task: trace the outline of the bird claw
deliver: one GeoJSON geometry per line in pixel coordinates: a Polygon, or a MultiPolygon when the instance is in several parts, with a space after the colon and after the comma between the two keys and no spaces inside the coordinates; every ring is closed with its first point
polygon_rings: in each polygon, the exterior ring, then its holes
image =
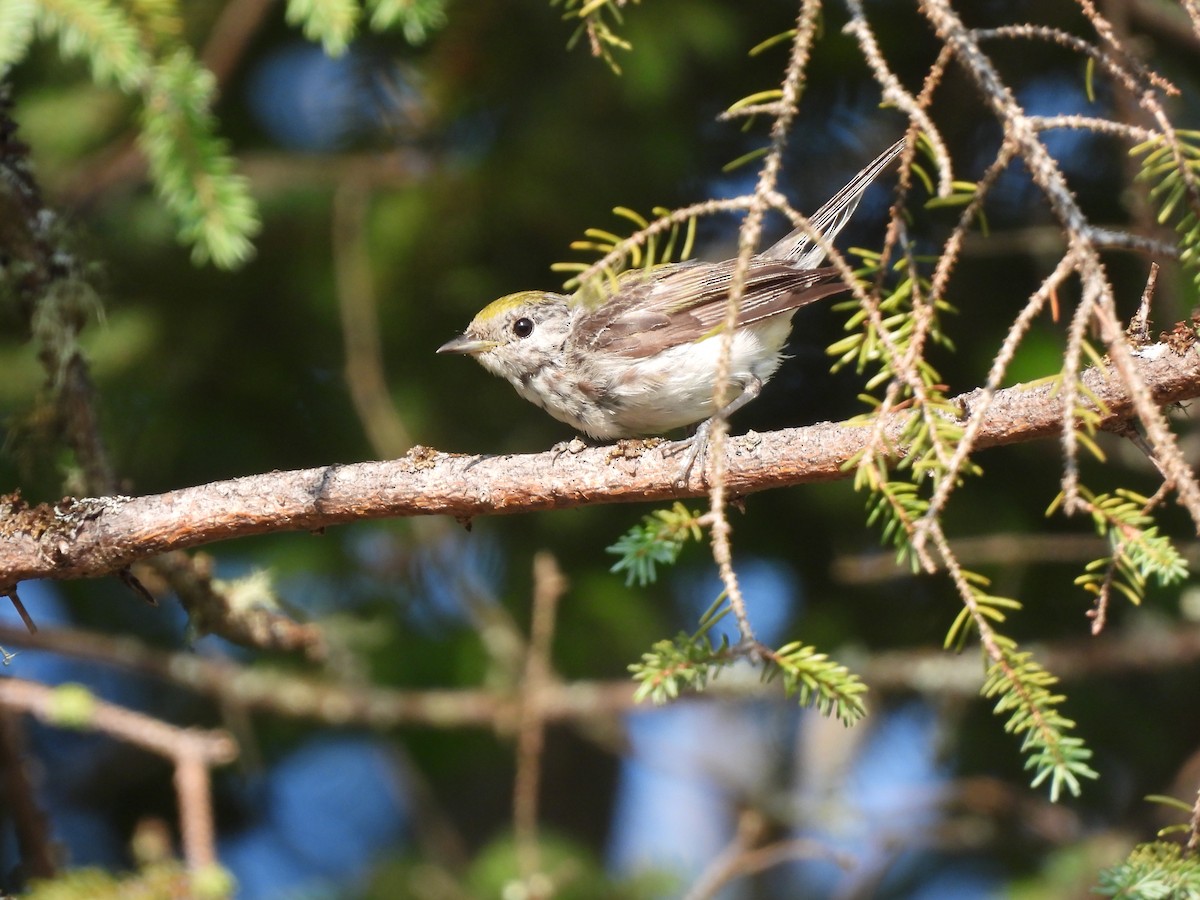
{"type": "Polygon", "coordinates": [[[706,420],[697,429],[693,436],[680,443],[680,452],[687,446],[687,455],[673,482],[674,486],[678,488],[685,488],[689,486],[692,474],[696,467],[697,462],[700,462],[700,472],[702,484],[706,479],[706,469],[709,427],[711,420],[706,420]]]}

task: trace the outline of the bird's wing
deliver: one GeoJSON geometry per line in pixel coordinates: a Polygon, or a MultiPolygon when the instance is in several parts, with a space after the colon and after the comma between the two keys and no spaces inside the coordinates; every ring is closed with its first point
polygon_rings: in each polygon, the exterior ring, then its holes
{"type": "MultiPolygon", "coordinates": [[[[623,273],[614,285],[612,294],[600,304],[583,314],[577,325],[576,338],[594,349],[635,357],[649,356],[667,348],[708,337],[725,321],[727,298],[735,264],[732,260],[719,263],[686,262],[623,273]]],[[[826,255],[805,228],[797,229],[750,261],[737,324],[742,327],[849,289],[832,267],[817,268],[826,255]]],[[[829,240],[834,239],[855,211],[864,191],[905,148],[903,138],[884,151],[810,217],[811,228],[829,240]]]]}
{"type": "MultiPolygon", "coordinates": [[[[726,317],[726,303],[734,269],[733,260],[721,263],[673,266],[658,273],[651,271],[642,279],[624,284],[620,292],[598,310],[586,316],[579,333],[594,348],[637,358],[652,355],[670,347],[702,339],[715,333],[726,317]]],[[[834,268],[800,269],[789,263],[757,257],[751,260],[737,323],[740,328],[849,289],[834,268]]]]}

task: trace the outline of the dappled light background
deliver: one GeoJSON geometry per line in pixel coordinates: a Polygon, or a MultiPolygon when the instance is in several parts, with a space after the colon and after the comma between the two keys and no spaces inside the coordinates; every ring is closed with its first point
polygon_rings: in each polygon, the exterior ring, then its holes
{"type": "MultiPolygon", "coordinates": [[[[568,247],[590,227],[622,230],[611,208],[669,206],[751,191],[757,169],[723,167],[765,143],[764,124],[717,123],[716,115],[740,97],[779,85],[788,42],[749,56],[750,47],[794,25],[795,4],[667,0],[627,7],[620,77],[568,41],[570,26],[545,2],[452,3],[446,27],[415,48],[397,36],[366,36],[333,61],[272,13],[222,84],[217,114],[262,208],[256,258],[236,273],[193,266],[128,146],[129,110],[45,45],[13,74],[16,115],[48,196],[93,267],[105,305],[83,337],[99,392],[104,432],[125,494],[145,494],[258,472],[398,456],[415,444],[470,454],[536,453],[574,435],[469,361],[433,355],[489,300],[520,289],[561,287],[551,263],[583,258],[568,247]],[[380,344],[388,410],[358,402],[347,371],[347,316],[380,344]]],[[[1142,796],[1168,792],[1200,744],[1195,659],[1166,669],[1070,680],[1068,712],[1094,749],[1101,780],[1058,808],[1029,786],[1018,746],[971,688],[950,690],[914,677],[871,686],[869,720],[851,731],[782,699],[691,701],[550,727],[540,769],[545,858],[560,861],[568,897],[680,897],[743,828],[794,840],[794,858],[737,882],[719,897],[983,897],[1021,888],[1031,897],[1086,896],[1090,874],[1166,822],[1142,796]]],[[[650,587],[628,586],[605,549],[649,509],[620,505],[472,521],[387,521],[206,547],[224,580],[269,568],[288,610],[321,623],[335,648],[324,674],[352,685],[509,690],[520,674],[492,639],[493,616],[527,633],[534,552],[550,551],[568,577],[550,655],[561,679],[621,679],[654,641],[694,628],[722,590],[704,546],[693,546],[650,587]]],[[[243,751],[215,780],[219,851],[247,897],[436,897],[447,871],[470,896],[495,896],[516,870],[512,845],[513,723],[450,729],[427,724],[380,731],[240,713],[137,674],[28,651],[10,661],[12,674],[53,683],[82,680],[103,697],[177,722],[232,727],[243,751]]],[[[849,480],[754,495],[732,513],[736,564],[761,638],[816,644],[853,668],[889,651],[937,654],[961,604],[948,582],[892,568],[849,480]]],[[[1014,163],[987,205],[988,236],[971,238],[949,290],[954,348],[933,359],[954,393],[982,384],[1007,326],[1057,257],[1058,231],[1025,170],[1014,163]]],[[[45,770],[42,798],[70,863],[130,866],[130,839],[144,819],[173,820],[169,771],[114,743],[37,726],[28,737],[45,770]]],[[[781,181],[792,202],[809,213],[905,129],[903,115],[883,107],[837,4],[827,7],[781,181]]],[[[41,627],[87,627],[222,661],[316,674],[312,663],[248,653],[212,637],[196,639],[175,603],[152,608],[114,579],[24,586],[21,596],[41,627]]],[[[953,538],[1084,534],[1087,524],[1043,515],[1058,490],[1058,446],[1051,440],[981,455],[988,476],[965,487],[947,511],[953,538]]],[[[844,419],[861,412],[862,374],[830,371],[827,353],[847,314],[822,303],[798,314],[784,369],[734,422],[734,434],[844,419]]],[[[72,459],[39,435],[36,397],[43,375],[26,335],[0,321],[0,490],[19,485],[29,501],[57,500],[72,459]]],[[[1085,637],[1090,597],[1071,583],[1090,555],[1000,552],[973,561],[1001,595],[1023,599],[1011,630],[1024,640],[1059,641],[1085,637]]],[[[1089,98],[1081,60],[1058,47],[995,48],[1028,111],[1111,115],[1117,99],[1103,87],[1089,98]]],[[[1053,131],[1044,138],[1095,221],[1121,223],[1146,214],[1134,197],[1113,190],[1131,163],[1115,138],[1053,131]]],[[[979,177],[1000,139],[967,79],[948,79],[935,106],[963,180],[979,177]]],[[[908,3],[868,4],[887,58],[911,87],[940,49],[908,3]]],[[[1046,377],[1060,367],[1066,324],[1043,316],[1013,365],[1012,380],[1046,377]]],[[[1177,122],[1200,122],[1195,50],[1160,39],[1153,62],[1183,88],[1177,122]]],[[[1033,19],[1079,28],[1072,5],[1027,2],[964,9],[979,25],[1033,19]]],[[[871,189],[839,245],[878,247],[887,218],[891,178],[871,189]]],[[[1152,591],[1144,609],[1113,608],[1111,629],[1156,628],[1180,616],[1180,591],[1152,591]]],[[[916,257],[936,249],[959,212],[912,205],[907,238],[916,257]]],[[[1171,266],[1163,271],[1154,317],[1160,328],[1186,315],[1195,291],[1171,266]]],[[[1117,481],[1150,494],[1157,484],[1146,459],[1102,435],[1117,481]]],[[[697,253],[715,260],[735,253],[737,218],[702,220],[697,253]]],[[[1128,317],[1135,310],[1149,264],[1131,254],[1110,260],[1128,317]]],[[[0,888],[19,884],[14,839],[0,807],[0,888]]],[[[222,8],[214,1],[186,9],[191,40],[202,42],[222,8]]],[[[754,681],[748,666],[721,677],[754,681]]]]}

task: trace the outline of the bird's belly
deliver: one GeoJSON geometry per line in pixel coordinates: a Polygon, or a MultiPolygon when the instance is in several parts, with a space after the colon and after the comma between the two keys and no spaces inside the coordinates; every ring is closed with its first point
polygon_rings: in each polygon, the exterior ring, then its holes
{"type": "MultiPolygon", "coordinates": [[[[674,347],[646,360],[628,360],[629,370],[609,381],[609,392],[612,396],[610,426],[606,434],[588,432],[595,437],[606,438],[657,435],[705,420],[714,414],[713,392],[717,376],[721,342],[719,335],[698,342],[674,347]]],[[[756,378],[765,383],[777,370],[782,359],[781,350],[790,330],[790,317],[779,317],[750,328],[740,329],[734,337],[728,372],[733,385],[726,402],[736,399],[744,385],[756,378]]]]}

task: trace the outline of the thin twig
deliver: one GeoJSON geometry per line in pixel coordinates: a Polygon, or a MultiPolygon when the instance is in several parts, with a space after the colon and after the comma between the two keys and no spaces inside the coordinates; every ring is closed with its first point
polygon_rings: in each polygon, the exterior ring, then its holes
{"type": "Polygon", "coordinates": [[[741,815],[735,835],[730,842],[708,865],[684,896],[684,900],[706,900],[717,895],[722,888],[739,878],[749,877],[788,862],[801,859],[831,861],[843,870],[850,870],[859,862],[855,857],[828,844],[811,838],[792,838],[759,845],[766,833],[766,823],[758,812],[748,811],[741,815]]]}
{"type": "MultiPolygon", "coordinates": [[[[947,0],[923,0],[921,8],[976,82],[1005,128],[1006,138],[1017,146],[1032,176],[1071,239],[1069,243],[1082,283],[1082,298],[1073,321],[1063,373],[1062,393],[1064,468],[1063,480],[1064,508],[1069,511],[1080,509],[1074,416],[1079,394],[1077,377],[1084,331],[1088,325],[1097,324],[1109,355],[1132,400],[1156,456],[1176,490],[1179,499],[1200,532],[1200,488],[1194,472],[1178,448],[1177,440],[1137,370],[1116,313],[1112,287],[1090,236],[1090,226],[1069,189],[1059,167],[1037,137],[1037,133],[990,60],[980,51],[975,35],[966,28],[947,0]]],[[[1162,106],[1151,90],[1144,90],[1137,99],[1154,118],[1173,153],[1190,197],[1198,194],[1193,173],[1184,163],[1181,146],[1162,106]]],[[[1103,36],[1111,30],[1087,0],[1079,0],[1103,36]]]]}
{"type": "MultiPolygon", "coordinates": [[[[927,112],[928,104],[905,89],[884,58],[874,34],[866,18],[862,0],[846,0],[852,17],[843,30],[855,37],[866,61],[871,67],[875,80],[883,90],[884,99],[907,114],[910,120],[921,129],[936,159],[939,176],[937,196],[946,197],[952,193],[953,173],[952,159],[939,130],[927,112]]],[[[935,65],[935,71],[940,73],[941,67],[935,65]]]]}
{"type": "MultiPolygon", "coordinates": [[[[519,716],[517,699],[508,689],[472,688],[407,690],[329,682],[287,671],[203,658],[189,652],[168,652],[141,645],[139,641],[74,630],[45,630],[34,636],[19,628],[0,626],[0,640],[31,649],[61,654],[152,677],[245,712],[317,722],[340,727],[361,726],[383,731],[403,727],[446,729],[478,728],[510,735],[519,716]]],[[[1147,673],[1194,665],[1200,658],[1200,626],[1139,623],[1139,627],[1094,638],[1061,640],[1035,646],[1036,656],[1065,681],[1126,672],[1147,673]]],[[[885,651],[871,655],[858,669],[863,679],[878,691],[919,692],[933,696],[969,697],[978,693],[981,677],[978,659],[933,649],[885,651]]],[[[654,707],[634,702],[636,686],[626,678],[607,681],[583,680],[548,685],[540,700],[544,722],[591,723],[629,713],[653,712],[654,707]]],[[[1024,547],[1040,539],[1002,536],[953,542],[956,558],[982,552],[994,559],[1011,560],[1015,554],[1035,563],[1049,561],[1024,547]],[[980,550],[980,542],[999,545],[980,550]]],[[[767,686],[757,679],[722,678],[708,685],[704,698],[783,697],[778,680],[767,686]]],[[[1095,558],[1107,545],[1097,537],[1075,538],[1065,548],[1072,558],[1095,558]]],[[[1064,537],[1041,542],[1039,549],[1064,548],[1064,537]]],[[[909,579],[913,576],[888,559],[895,577],[909,579]]]]}
{"type": "MultiPolygon", "coordinates": [[[[793,119],[797,110],[804,73],[816,28],[820,0],[804,0],[801,6],[780,98],[781,111],[772,124],[770,149],[761,167],[753,201],[739,232],[739,250],[731,279],[714,387],[714,409],[725,409],[731,387],[729,378],[733,342],[750,262],[759,245],[763,218],[769,204],[768,195],[775,192],[784,149],[793,119]]],[[[713,518],[710,532],[713,555],[725,590],[727,602],[734,613],[742,639],[748,646],[755,641],[744,598],[732,563],[731,528],[726,512],[727,489],[724,451],[728,434],[728,421],[718,411],[708,435],[711,449],[707,454],[710,508],[713,518]]]]}
{"type": "Polygon", "coordinates": [[[543,551],[535,555],[533,563],[534,586],[531,624],[524,679],[521,690],[513,806],[513,820],[519,871],[526,886],[532,885],[542,866],[538,832],[538,798],[544,741],[545,721],[542,704],[545,692],[552,679],[550,656],[558,602],[566,589],[566,581],[553,556],[543,551]]]}
{"type": "Polygon", "coordinates": [[[1192,814],[1189,825],[1189,834],[1187,844],[1188,853],[1194,853],[1200,845],[1200,790],[1198,790],[1196,800],[1194,801],[1192,814]]]}
{"type": "Polygon", "coordinates": [[[24,625],[29,633],[33,634],[38,632],[38,627],[24,605],[19,596],[15,585],[3,593],[9,600],[24,625]]]}
{"type": "Polygon", "coordinates": [[[1138,308],[1136,313],[1127,329],[1127,333],[1136,347],[1141,347],[1150,343],[1150,309],[1154,295],[1159,271],[1159,267],[1156,263],[1152,263],[1138,308]]]}
{"type": "Polygon", "coordinates": [[[212,865],[216,862],[215,835],[211,797],[210,770],[206,759],[183,750],[175,760],[174,782],[179,808],[181,839],[184,858],[192,869],[196,869],[212,865]]]}
{"type": "Polygon", "coordinates": [[[0,679],[0,708],[29,713],[50,725],[100,732],[170,760],[175,766],[186,861],[195,868],[215,862],[211,799],[208,784],[208,768],[233,761],[238,750],[228,732],[177,727],[147,715],[100,700],[77,687],[69,697],[64,688],[56,688],[17,678],[0,679]]]}
{"type": "Polygon", "coordinates": [[[928,524],[938,518],[959,482],[962,470],[974,448],[976,439],[989,411],[996,393],[1021,342],[1050,297],[1074,270],[1074,262],[1069,254],[1061,258],[1059,264],[1028,301],[1009,330],[1001,347],[994,360],[985,385],[970,401],[968,420],[952,457],[940,476],[924,517],[917,525],[913,538],[916,543],[924,540],[928,524]]]}
{"type": "Polygon", "coordinates": [[[56,870],[51,833],[44,814],[38,803],[35,781],[25,751],[23,724],[19,717],[10,710],[0,708],[0,794],[4,799],[12,823],[24,873],[31,878],[53,878],[56,870]]]}
{"type": "Polygon", "coordinates": [[[345,377],[354,408],[375,453],[381,458],[394,458],[409,450],[413,442],[393,402],[384,372],[383,352],[379,332],[377,305],[366,241],[366,226],[370,195],[365,185],[355,180],[342,181],[334,193],[332,235],[333,261],[345,357],[345,377]]]}

